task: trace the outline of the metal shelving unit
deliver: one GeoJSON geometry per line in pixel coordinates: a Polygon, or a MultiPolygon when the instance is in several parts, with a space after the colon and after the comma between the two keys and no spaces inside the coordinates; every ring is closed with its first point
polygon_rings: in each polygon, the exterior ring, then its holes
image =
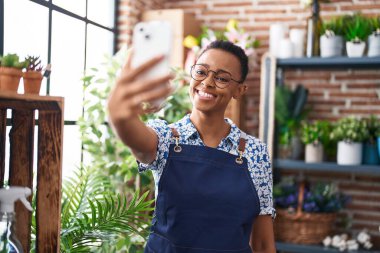
{"type": "MultiPolygon", "coordinates": [[[[261,89],[262,96],[268,98],[263,100],[260,106],[260,137],[268,146],[271,153],[273,151],[274,119],[274,110],[273,99],[276,85],[283,84],[283,72],[286,70],[298,69],[311,70],[327,70],[362,69],[380,69],[380,57],[369,57],[351,58],[345,57],[323,58],[317,57],[303,58],[276,59],[266,53],[262,58],[261,89]]],[[[297,160],[273,159],[273,167],[282,170],[312,171],[365,174],[369,175],[380,176],[380,165],[374,165],[343,166],[332,162],[314,163],[307,163],[297,160]]],[[[323,247],[322,245],[306,245],[280,242],[276,242],[276,248],[279,253],[336,253],[340,251],[336,249],[323,247]]],[[[362,250],[356,251],[349,251],[353,253],[380,253],[380,251],[362,250]]]]}
{"type": "Polygon", "coordinates": [[[332,172],[351,173],[356,173],[374,175],[380,175],[380,165],[339,165],[335,163],[331,162],[315,163],[305,163],[304,161],[298,160],[274,159],[273,166],[280,169],[291,170],[317,171],[328,171],[332,172]]]}
{"type": "Polygon", "coordinates": [[[277,68],[291,68],[314,69],[322,69],[326,68],[341,69],[348,69],[352,68],[357,69],[380,69],[380,57],[359,57],[355,58],[343,57],[333,57],[329,58],[313,57],[308,58],[300,58],[278,59],[277,62],[277,68]]]}
{"type": "MultiPolygon", "coordinates": [[[[279,253],[287,252],[296,253],[336,253],[340,252],[339,250],[331,248],[327,248],[321,245],[306,245],[294,244],[288,243],[276,242],[276,247],[279,253]]],[[[380,253],[380,251],[359,250],[357,251],[348,251],[351,253],[380,253]]]]}

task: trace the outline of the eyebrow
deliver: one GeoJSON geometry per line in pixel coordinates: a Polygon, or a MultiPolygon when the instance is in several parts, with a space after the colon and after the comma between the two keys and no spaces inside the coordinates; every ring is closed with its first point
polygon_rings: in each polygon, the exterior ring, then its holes
{"type": "MultiPolygon", "coordinates": [[[[217,69],[216,72],[222,72],[230,74],[231,76],[233,75],[229,72],[225,70],[221,69],[217,69]]],[[[211,67],[207,64],[199,63],[197,63],[197,65],[201,65],[206,67],[209,68],[211,67]]]]}

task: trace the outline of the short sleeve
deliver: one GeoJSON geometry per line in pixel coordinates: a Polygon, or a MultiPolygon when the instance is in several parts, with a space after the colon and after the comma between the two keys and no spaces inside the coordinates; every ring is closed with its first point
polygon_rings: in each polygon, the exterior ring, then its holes
{"type": "Polygon", "coordinates": [[[273,184],[272,169],[270,159],[267,148],[266,144],[261,143],[261,148],[259,149],[258,160],[258,165],[261,172],[258,181],[259,188],[258,191],[260,202],[260,215],[271,215],[273,220],[275,218],[276,214],[275,210],[273,206],[273,184]]]}
{"type": "Polygon", "coordinates": [[[154,130],[158,138],[158,141],[156,157],[154,161],[149,164],[138,162],[139,173],[147,170],[151,170],[156,171],[160,175],[162,171],[167,159],[169,151],[169,143],[171,136],[171,131],[166,121],[159,119],[155,119],[147,121],[146,125],[154,130]]]}

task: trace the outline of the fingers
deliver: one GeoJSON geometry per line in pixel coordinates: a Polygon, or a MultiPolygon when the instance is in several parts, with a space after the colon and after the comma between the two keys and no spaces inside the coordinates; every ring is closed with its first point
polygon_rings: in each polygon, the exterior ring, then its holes
{"type": "Polygon", "coordinates": [[[165,86],[163,85],[167,86],[169,83],[170,79],[172,79],[172,75],[169,74],[162,77],[157,78],[157,79],[135,82],[134,85],[130,85],[128,91],[129,95],[139,94],[140,93],[150,90],[154,89],[162,85],[165,86]]]}
{"type": "Polygon", "coordinates": [[[137,96],[132,97],[130,102],[133,107],[137,107],[141,108],[143,102],[154,103],[154,101],[168,97],[173,91],[173,89],[169,86],[162,86],[162,87],[142,93],[137,96]]]}

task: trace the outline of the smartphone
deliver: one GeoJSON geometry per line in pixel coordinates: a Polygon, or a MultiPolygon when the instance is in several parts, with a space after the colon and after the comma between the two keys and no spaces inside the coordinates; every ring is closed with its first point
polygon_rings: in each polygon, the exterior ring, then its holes
{"type": "MultiPolygon", "coordinates": [[[[140,78],[147,79],[154,79],[165,75],[170,72],[170,56],[172,44],[172,33],[171,24],[166,21],[150,21],[148,22],[140,22],[134,27],[133,34],[133,55],[131,65],[135,68],[156,56],[161,55],[165,55],[165,58],[147,72],[143,74],[140,78]]],[[[165,101],[163,100],[156,100],[153,104],[158,107],[165,101]]]]}

